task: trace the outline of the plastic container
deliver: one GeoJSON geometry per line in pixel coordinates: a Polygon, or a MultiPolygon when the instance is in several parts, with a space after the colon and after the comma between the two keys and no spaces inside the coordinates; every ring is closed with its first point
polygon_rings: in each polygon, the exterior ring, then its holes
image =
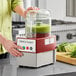
{"type": "Polygon", "coordinates": [[[27,14],[25,21],[25,34],[26,38],[40,38],[49,36],[51,33],[51,19],[50,12],[44,9],[39,10],[35,11],[37,10],[30,10],[27,14]]]}

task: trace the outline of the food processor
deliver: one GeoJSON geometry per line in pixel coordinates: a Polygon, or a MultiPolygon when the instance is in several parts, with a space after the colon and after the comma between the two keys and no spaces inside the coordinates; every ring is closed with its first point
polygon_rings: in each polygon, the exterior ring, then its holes
{"type": "Polygon", "coordinates": [[[56,37],[52,35],[51,34],[51,15],[49,11],[44,9],[39,9],[41,10],[31,10],[27,13],[25,21],[25,34],[23,34],[17,35],[16,40],[18,42],[16,42],[18,46],[20,46],[24,48],[24,50],[18,49],[20,51],[24,54],[22,57],[17,57],[17,65],[21,66],[32,67],[37,67],[35,68],[47,65],[52,64],[56,61],[55,53],[56,43],[56,37]]]}

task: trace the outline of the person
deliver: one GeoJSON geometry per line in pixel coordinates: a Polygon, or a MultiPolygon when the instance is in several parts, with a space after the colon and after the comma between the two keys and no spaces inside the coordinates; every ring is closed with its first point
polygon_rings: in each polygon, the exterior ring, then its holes
{"type": "Polygon", "coordinates": [[[21,47],[16,45],[12,40],[12,27],[11,24],[12,26],[12,21],[11,17],[12,11],[13,11],[21,16],[25,18],[28,11],[31,10],[38,10],[38,8],[36,7],[29,7],[26,11],[25,8],[23,6],[23,1],[21,0],[1,0],[0,3],[0,55],[4,54],[8,52],[12,55],[18,57],[18,56],[22,56],[23,55],[22,52],[21,52],[16,49],[24,49],[21,47]]]}

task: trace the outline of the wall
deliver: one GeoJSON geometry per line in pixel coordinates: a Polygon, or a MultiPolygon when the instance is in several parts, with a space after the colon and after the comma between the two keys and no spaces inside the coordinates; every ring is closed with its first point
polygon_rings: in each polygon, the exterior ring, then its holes
{"type": "Polygon", "coordinates": [[[63,20],[64,16],[65,18],[66,10],[66,0],[46,0],[47,5],[46,6],[47,9],[51,11],[51,15],[52,19],[58,19],[63,20]]]}
{"type": "Polygon", "coordinates": [[[66,16],[66,0],[46,0],[46,9],[50,10],[51,11],[51,15],[52,19],[62,20],[67,21],[76,22],[76,17],[72,17],[66,16]]]}

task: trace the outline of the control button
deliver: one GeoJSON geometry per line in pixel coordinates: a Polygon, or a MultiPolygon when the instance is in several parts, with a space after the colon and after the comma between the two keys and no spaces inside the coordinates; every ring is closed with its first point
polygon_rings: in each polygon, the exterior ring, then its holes
{"type": "Polygon", "coordinates": [[[30,47],[26,47],[26,50],[30,49],[28,48],[30,47]]]}
{"type": "Polygon", "coordinates": [[[67,39],[72,39],[73,37],[74,36],[70,33],[67,34],[67,39]]]}
{"type": "Polygon", "coordinates": [[[23,46],[23,49],[25,49],[25,46],[23,46]]]}
{"type": "Polygon", "coordinates": [[[34,48],[30,47],[30,51],[31,50],[34,48]]]}
{"type": "Polygon", "coordinates": [[[56,41],[60,40],[59,39],[59,35],[56,35],[56,41]]]}

